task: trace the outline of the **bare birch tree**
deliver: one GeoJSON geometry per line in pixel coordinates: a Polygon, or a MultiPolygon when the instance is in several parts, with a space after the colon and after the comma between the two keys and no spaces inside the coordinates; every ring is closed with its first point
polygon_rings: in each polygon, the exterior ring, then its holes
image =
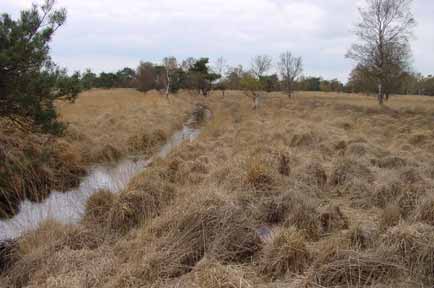
{"type": "Polygon", "coordinates": [[[228,68],[226,59],[222,57],[219,57],[216,61],[214,68],[214,73],[220,75],[220,78],[216,84],[215,87],[216,90],[220,90],[222,93],[223,98],[225,95],[226,88],[225,75],[228,68]]]}
{"type": "Polygon", "coordinates": [[[177,59],[174,57],[165,57],[163,60],[163,65],[165,69],[166,75],[166,96],[168,100],[171,87],[171,81],[172,73],[178,68],[177,59]]]}
{"type": "Polygon", "coordinates": [[[272,65],[272,59],[270,56],[266,55],[257,55],[252,59],[251,68],[251,69],[254,74],[258,79],[262,77],[265,73],[271,69],[272,65]]]}
{"type": "Polygon", "coordinates": [[[299,77],[303,70],[302,57],[294,57],[291,52],[287,51],[287,52],[281,54],[280,59],[278,64],[281,76],[285,82],[289,98],[291,98],[294,86],[294,82],[297,77],[299,77]]]}
{"type": "Polygon", "coordinates": [[[387,100],[390,92],[389,87],[409,65],[410,53],[409,39],[412,34],[412,29],[416,23],[410,8],[413,0],[366,0],[366,6],[359,9],[362,20],[356,27],[355,34],[358,40],[351,48],[346,56],[356,61],[369,72],[376,81],[378,86],[378,100],[381,105],[384,103],[385,95],[387,100]]]}
{"type": "Polygon", "coordinates": [[[216,60],[214,68],[215,72],[216,73],[222,76],[224,75],[227,68],[227,62],[225,58],[221,57],[220,57],[216,60]]]}

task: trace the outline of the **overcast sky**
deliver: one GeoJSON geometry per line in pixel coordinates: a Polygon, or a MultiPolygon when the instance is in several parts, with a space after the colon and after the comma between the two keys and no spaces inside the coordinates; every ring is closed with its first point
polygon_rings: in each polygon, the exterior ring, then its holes
{"type": "MultiPolygon", "coordinates": [[[[345,82],[354,63],[344,57],[353,40],[351,31],[358,18],[357,6],[364,0],[153,0],[57,0],[57,5],[68,9],[68,19],[66,25],[56,34],[52,46],[52,54],[55,62],[71,71],[91,68],[96,71],[114,71],[126,66],[135,68],[140,60],[158,62],[165,56],[173,55],[180,59],[188,57],[210,57],[212,61],[223,55],[230,65],[241,64],[248,67],[253,56],[259,54],[269,54],[276,60],[279,53],[288,50],[304,58],[304,75],[320,75],[326,78],[338,78],[345,82]]],[[[415,0],[413,7],[418,24],[412,41],[414,70],[427,74],[434,74],[434,0],[415,0]]],[[[20,9],[29,8],[32,2],[41,3],[43,0],[0,0],[0,11],[17,16],[20,9]]]]}

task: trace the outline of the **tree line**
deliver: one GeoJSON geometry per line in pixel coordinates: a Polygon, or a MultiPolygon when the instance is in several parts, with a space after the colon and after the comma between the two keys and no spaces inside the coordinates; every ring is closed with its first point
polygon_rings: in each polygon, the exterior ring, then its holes
{"type": "MultiPolygon", "coordinates": [[[[392,82],[388,85],[389,93],[404,95],[413,95],[434,96],[434,77],[431,75],[425,76],[419,73],[410,72],[406,71],[402,71],[395,81],[392,82]]],[[[351,73],[345,88],[345,92],[354,93],[362,93],[373,94],[378,93],[378,81],[362,66],[357,66],[351,73]]]]}
{"type": "Polygon", "coordinates": [[[141,62],[136,69],[125,68],[113,73],[102,72],[98,75],[90,70],[70,75],[51,60],[49,44],[54,34],[66,21],[66,9],[54,9],[55,0],[46,0],[41,6],[33,5],[30,9],[22,11],[17,20],[6,14],[0,15],[0,119],[7,119],[24,128],[55,133],[62,133],[64,126],[57,121],[55,101],[60,100],[73,101],[82,90],[94,88],[108,88],[125,87],[134,88],[144,92],[153,89],[159,90],[167,96],[181,89],[195,90],[206,97],[211,89],[222,91],[223,95],[227,89],[242,90],[256,100],[263,91],[285,91],[290,98],[294,90],[336,92],[354,92],[377,93],[378,100],[381,105],[394,93],[405,94],[434,95],[434,77],[413,73],[410,68],[411,56],[410,41],[415,21],[411,9],[412,0],[366,0],[365,5],[360,8],[361,22],[354,28],[357,40],[348,52],[347,57],[356,61],[356,66],[351,73],[349,80],[345,85],[336,79],[326,80],[319,77],[303,77],[303,60],[287,51],[280,54],[274,66],[272,57],[265,55],[258,55],[253,58],[250,66],[246,69],[242,66],[229,67],[223,58],[218,58],[214,65],[210,65],[209,58],[188,58],[180,62],[174,57],[166,57],[159,63],[141,62]]]}
{"type": "MultiPolygon", "coordinates": [[[[207,94],[210,90],[243,90],[243,84],[249,77],[256,78],[259,82],[259,88],[268,92],[287,91],[287,82],[276,73],[257,76],[252,70],[246,69],[241,65],[232,67],[226,66],[222,69],[218,69],[218,61],[224,58],[219,58],[214,65],[210,65],[210,59],[205,57],[197,59],[191,57],[181,61],[179,65],[173,65],[169,73],[169,77],[172,85],[169,90],[170,93],[175,93],[181,89],[196,90],[201,93],[207,94]]],[[[154,90],[158,90],[165,93],[167,89],[167,71],[165,65],[157,63],[147,62],[141,62],[136,69],[126,67],[116,72],[108,72],[94,73],[91,69],[87,69],[82,73],[76,72],[75,75],[79,80],[83,90],[87,90],[93,88],[102,88],[106,89],[117,88],[133,88],[143,92],[154,90]]],[[[336,79],[327,80],[321,77],[305,76],[301,76],[293,80],[291,90],[304,91],[341,92],[349,91],[344,83],[336,79]]],[[[173,63],[178,63],[174,57],[168,57],[164,59],[172,59],[173,63]]]]}
{"type": "MultiPolygon", "coordinates": [[[[135,69],[126,67],[116,72],[104,72],[97,74],[88,69],[81,73],[75,73],[84,91],[93,88],[109,89],[114,88],[133,88],[143,92],[154,90],[165,91],[167,79],[165,69],[162,64],[154,64],[150,62],[143,62],[135,69]]],[[[180,89],[199,89],[201,85],[214,90],[243,90],[241,83],[245,82],[248,77],[253,75],[249,70],[245,70],[241,65],[233,67],[227,67],[221,72],[216,65],[207,68],[203,75],[212,74],[204,77],[208,82],[198,81],[201,77],[191,75],[185,63],[193,63],[198,60],[189,58],[173,71],[173,85],[170,89],[170,93],[175,93],[180,89]]],[[[348,81],[344,83],[337,79],[326,79],[316,76],[300,76],[292,82],[294,91],[338,92],[353,93],[376,94],[378,90],[377,82],[362,68],[358,66],[351,73],[348,81]]],[[[394,87],[390,87],[391,94],[406,95],[415,95],[434,96],[434,75],[425,76],[419,73],[406,72],[401,74],[394,87]]],[[[261,76],[260,86],[264,91],[271,92],[285,91],[286,84],[276,72],[272,74],[261,76]]]]}

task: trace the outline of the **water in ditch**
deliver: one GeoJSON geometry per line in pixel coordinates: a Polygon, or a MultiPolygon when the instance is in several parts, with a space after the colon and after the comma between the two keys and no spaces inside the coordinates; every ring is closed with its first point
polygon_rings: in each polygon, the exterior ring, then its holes
{"type": "MultiPolygon", "coordinates": [[[[67,224],[78,223],[84,214],[86,202],[92,194],[104,189],[116,193],[122,191],[133,177],[145,169],[154,159],[141,160],[137,159],[125,159],[115,165],[106,165],[96,166],[90,169],[87,177],[83,178],[78,188],[72,190],[67,192],[61,192],[53,191],[45,201],[41,203],[34,203],[27,200],[21,203],[19,213],[13,218],[8,220],[0,221],[0,241],[8,239],[15,239],[24,233],[36,229],[43,222],[47,220],[55,220],[67,224]]],[[[193,118],[184,125],[183,129],[172,135],[165,145],[161,147],[159,154],[156,157],[164,158],[177,146],[186,141],[192,141],[198,137],[200,132],[199,128],[195,127],[193,118]]]]}

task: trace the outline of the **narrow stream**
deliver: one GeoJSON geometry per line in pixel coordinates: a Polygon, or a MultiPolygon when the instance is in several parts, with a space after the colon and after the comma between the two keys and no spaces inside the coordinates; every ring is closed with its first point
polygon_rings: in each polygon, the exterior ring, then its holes
{"type": "MultiPolygon", "coordinates": [[[[79,187],[67,192],[61,192],[53,191],[50,195],[48,199],[41,203],[34,203],[27,200],[21,203],[19,213],[13,218],[8,220],[0,221],[0,241],[8,239],[14,239],[26,232],[34,230],[44,221],[51,219],[67,224],[78,223],[84,214],[86,202],[91,195],[103,189],[116,193],[122,191],[133,177],[145,169],[153,160],[153,158],[146,160],[126,159],[113,166],[97,166],[90,169],[88,176],[83,179],[79,187]]],[[[193,117],[184,125],[183,129],[175,133],[160,150],[160,152],[155,157],[165,158],[175,147],[186,141],[193,141],[200,135],[200,129],[195,127],[193,117]]],[[[205,112],[209,115],[208,111],[205,112]]]]}

